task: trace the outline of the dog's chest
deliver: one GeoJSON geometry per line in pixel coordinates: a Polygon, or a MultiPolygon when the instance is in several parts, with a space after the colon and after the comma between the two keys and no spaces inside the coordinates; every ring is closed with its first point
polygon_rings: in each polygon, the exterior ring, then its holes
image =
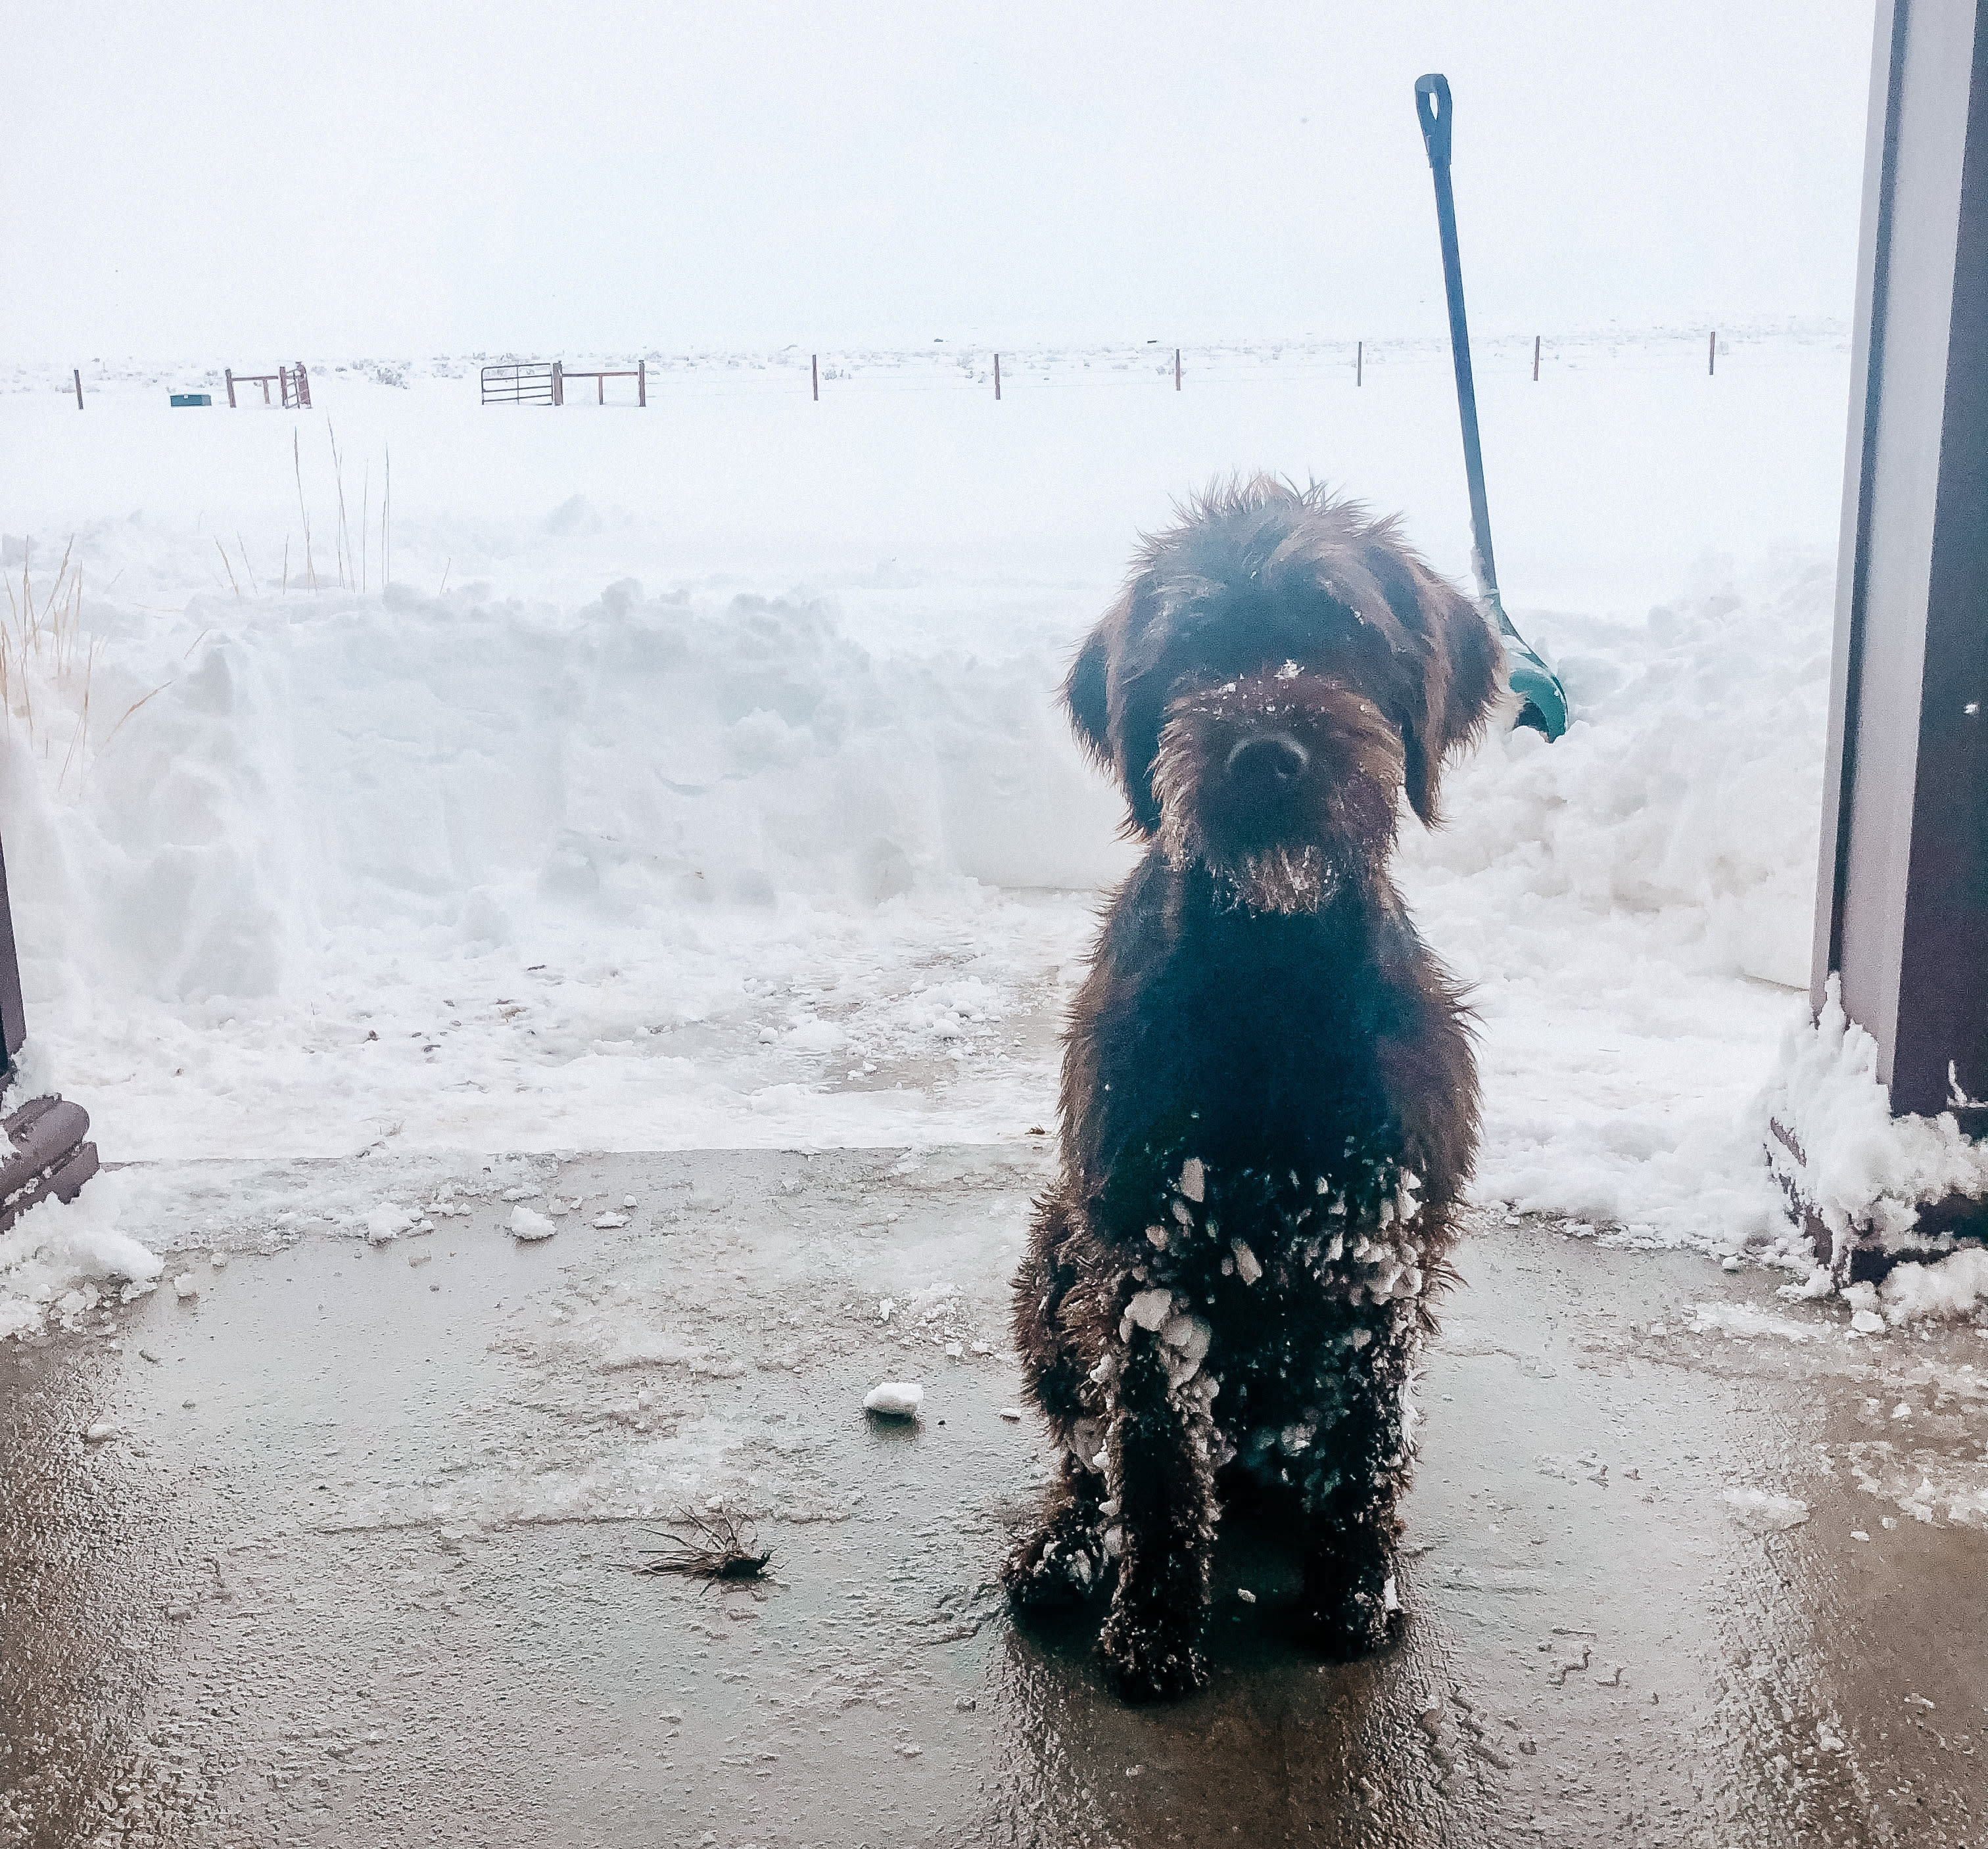
{"type": "Polygon", "coordinates": [[[1184,931],[1163,965],[1140,985],[1128,1032],[1107,1035],[1103,1077],[1121,1100],[1112,1113],[1133,1138],[1162,1137],[1192,1122],[1204,1159],[1227,1173],[1257,1162],[1294,1166],[1310,1180],[1331,1168],[1349,1138],[1365,1144],[1384,1126],[1389,1111],[1374,1054],[1388,1002],[1354,935],[1311,920],[1201,920],[1184,931]]]}
{"type": "Polygon", "coordinates": [[[1188,1153],[1159,1178],[1131,1269],[1134,1286],[1167,1293],[1217,1322],[1277,1327],[1361,1322],[1361,1311],[1421,1295],[1425,1248],[1419,1225],[1421,1180],[1389,1155],[1352,1150],[1330,1173],[1276,1172],[1249,1165],[1225,1170],[1188,1153]]]}

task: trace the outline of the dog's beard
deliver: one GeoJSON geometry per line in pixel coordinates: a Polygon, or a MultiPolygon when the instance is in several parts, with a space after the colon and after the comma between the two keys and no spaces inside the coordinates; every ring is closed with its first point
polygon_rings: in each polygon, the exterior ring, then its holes
{"type": "Polygon", "coordinates": [[[1218,886],[1225,891],[1232,906],[1253,913],[1306,914],[1320,911],[1338,891],[1337,870],[1317,845],[1309,844],[1295,848],[1280,846],[1246,854],[1232,865],[1214,867],[1218,886]]]}
{"type": "Polygon", "coordinates": [[[1198,863],[1208,867],[1224,906],[1249,912],[1296,915],[1319,912],[1336,897],[1344,881],[1333,859],[1317,843],[1274,844],[1231,854],[1219,853],[1204,837],[1194,820],[1171,805],[1163,810],[1158,842],[1172,867],[1181,871],[1198,863]]]}

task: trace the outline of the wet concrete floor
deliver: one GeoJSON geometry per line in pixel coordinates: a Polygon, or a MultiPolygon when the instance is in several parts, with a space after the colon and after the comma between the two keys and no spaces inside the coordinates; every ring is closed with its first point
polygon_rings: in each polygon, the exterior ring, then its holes
{"type": "Polygon", "coordinates": [[[991,1580],[1046,1467],[1003,1339],[1004,1286],[1043,1155],[1036,1150],[595,1157],[468,1173],[436,1231],[369,1246],[347,1228],[265,1234],[174,1259],[198,1293],[170,1290],[0,1354],[0,1844],[812,1846],[1259,1844],[1949,1844],[1988,1843],[1988,1339],[1973,1328],[1860,1340],[1837,1307],[1777,1302],[1775,1273],[1726,1274],[1699,1256],[1616,1252],[1523,1222],[1476,1231],[1428,1369],[1402,1644],[1375,1661],[1322,1666],[1283,1639],[1296,1576],[1276,1536],[1232,1523],[1224,1539],[1206,1692],[1172,1709],[1127,1710],[1101,1685],[1087,1630],[1017,1631],[991,1580]],[[628,1571],[663,1515],[713,1499],[749,1518],[773,1558],[765,1582],[718,1588],[628,1571]],[[859,1409],[880,1377],[925,1383],[922,1421],[884,1428],[859,1409]],[[512,1240],[502,1183],[546,1209],[580,1199],[543,1244],[512,1240]]]}

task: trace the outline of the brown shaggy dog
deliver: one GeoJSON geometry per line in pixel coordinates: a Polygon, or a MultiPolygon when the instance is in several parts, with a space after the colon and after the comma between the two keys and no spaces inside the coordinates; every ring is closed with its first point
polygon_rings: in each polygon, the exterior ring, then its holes
{"type": "Polygon", "coordinates": [[[1063,692],[1078,736],[1121,786],[1146,855],[1115,897],[1066,1032],[1060,1180],[1039,1205],[1017,1284],[1013,1326],[1030,1387],[1063,1450],[1058,1489],[1004,1571],[1011,1597],[1024,1607],[1112,1590],[1101,1644],[1112,1682],[1128,1699],[1174,1697],[1197,1687],[1213,1535],[1222,1496],[1246,1485],[1292,1503],[1303,1557],[1303,1624],[1323,1649],[1357,1651],[1385,1642],[1394,1627],[1394,1513],[1414,1448],[1408,1390],[1477,1140],[1477,1082],[1458,991],[1416,934],[1388,874],[1401,798],[1432,825],[1445,755],[1480,730],[1503,684],[1502,650],[1476,607],[1356,506],[1263,477],[1209,493],[1141,549],[1124,594],[1083,645],[1063,692]]]}

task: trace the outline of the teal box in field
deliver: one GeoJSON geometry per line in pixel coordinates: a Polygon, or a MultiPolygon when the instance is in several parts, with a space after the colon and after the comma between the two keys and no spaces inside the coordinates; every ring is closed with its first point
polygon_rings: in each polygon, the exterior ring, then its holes
{"type": "Polygon", "coordinates": [[[211,394],[205,393],[169,394],[169,400],[171,407],[211,406],[211,394]]]}

